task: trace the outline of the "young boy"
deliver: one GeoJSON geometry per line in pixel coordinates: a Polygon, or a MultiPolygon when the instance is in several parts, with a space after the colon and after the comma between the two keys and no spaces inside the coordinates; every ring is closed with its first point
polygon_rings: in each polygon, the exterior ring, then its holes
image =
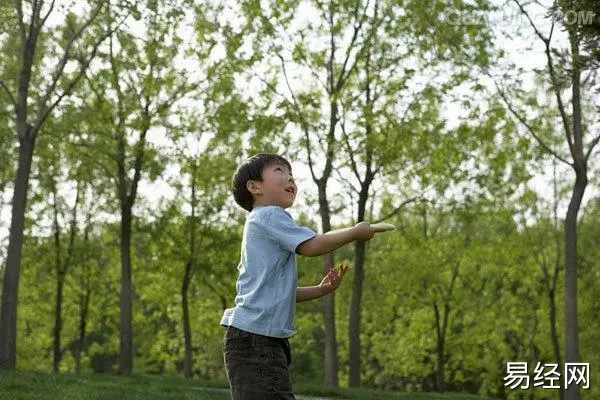
{"type": "Polygon", "coordinates": [[[280,156],[272,154],[258,154],[245,161],[237,170],[233,177],[233,193],[236,203],[249,212],[244,228],[236,289],[235,307],[225,310],[221,322],[226,328],[223,347],[225,364],[233,400],[295,399],[289,372],[291,353],[288,338],[297,332],[293,326],[295,303],[319,298],[338,288],[348,267],[343,265],[338,272],[332,268],[318,286],[297,287],[297,267],[295,255],[321,256],[355,240],[370,240],[377,231],[366,222],[359,223],[353,227],[321,234],[317,234],[309,228],[298,226],[285,210],[293,205],[298,191],[293,178],[289,162],[280,156]]]}

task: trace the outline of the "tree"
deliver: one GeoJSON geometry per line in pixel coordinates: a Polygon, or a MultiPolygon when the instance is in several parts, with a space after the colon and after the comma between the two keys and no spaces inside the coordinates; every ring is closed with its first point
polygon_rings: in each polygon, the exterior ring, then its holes
{"type": "MultiPolygon", "coordinates": [[[[147,34],[146,39],[138,39],[133,33],[121,31],[110,39],[108,58],[110,70],[107,76],[110,90],[116,99],[115,103],[97,88],[93,89],[99,96],[98,101],[107,103],[116,113],[116,118],[110,121],[108,128],[113,131],[108,133],[114,140],[115,147],[114,160],[116,164],[115,180],[120,208],[121,222],[120,248],[121,252],[121,281],[120,304],[121,310],[119,372],[123,374],[132,374],[134,355],[132,317],[133,297],[131,251],[133,208],[144,169],[148,166],[150,155],[156,154],[146,139],[152,127],[163,125],[169,111],[174,103],[186,95],[189,90],[187,83],[180,72],[171,65],[171,61],[179,52],[177,45],[180,41],[176,34],[176,30],[182,18],[183,12],[181,8],[171,8],[165,4],[150,2],[144,12],[147,34]],[[137,137],[131,144],[131,134],[136,133],[137,137]],[[172,41],[173,45],[167,46],[167,40],[172,41]]],[[[159,172],[153,167],[153,174],[159,172]]]]}
{"type": "MultiPolygon", "coordinates": [[[[192,333],[189,308],[189,293],[194,277],[199,270],[203,274],[200,278],[202,283],[220,296],[208,276],[215,268],[206,260],[212,246],[223,250],[225,243],[218,243],[214,230],[219,224],[219,220],[228,197],[228,174],[224,171],[231,171],[234,167],[234,163],[224,154],[216,154],[210,150],[216,147],[214,137],[203,152],[199,148],[200,138],[197,143],[197,149],[192,151],[188,148],[178,153],[182,161],[181,172],[189,176],[189,190],[190,194],[188,202],[190,213],[184,232],[190,236],[187,241],[188,251],[184,257],[185,265],[181,286],[181,300],[185,355],[183,365],[183,373],[186,378],[191,378],[193,374],[193,356],[192,333]]],[[[185,244],[186,240],[178,240],[174,240],[185,244]]]]}
{"type": "MultiPolygon", "coordinates": [[[[559,197],[559,185],[556,168],[556,161],[553,160],[553,193],[552,214],[547,216],[542,214],[544,211],[539,212],[535,226],[530,228],[525,225],[523,231],[529,245],[534,249],[533,254],[540,270],[542,290],[547,297],[548,303],[548,321],[550,329],[550,341],[555,363],[562,365],[558,327],[558,319],[557,300],[561,273],[564,269],[561,248],[563,246],[560,235],[560,225],[558,213],[559,197]]],[[[564,400],[564,392],[559,389],[558,394],[560,400],[564,400]]],[[[536,212],[538,207],[533,207],[536,212]]]]}
{"type": "MultiPolygon", "coordinates": [[[[497,84],[498,89],[509,110],[545,153],[569,167],[575,174],[571,196],[564,222],[565,268],[565,363],[577,363],[579,359],[579,327],[577,305],[578,298],[577,283],[577,235],[578,215],[588,183],[589,162],[594,150],[600,139],[600,134],[591,132],[589,123],[591,115],[586,117],[586,99],[582,95],[582,88],[589,88],[594,85],[593,80],[587,79],[596,72],[590,69],[587,78],[582,79],[582,75],[589,66],[584,61],[582,50],[582,21],[569,21],[566,12],[573,3],[566,1],[557,1],[547,12],[550,27],[547,33],[531,17],[531,9],[519,0],[512,0],[526,19],[543,49],[546,60],[546,68],[538,74],[548,88],[555,101],[552,105],[559,117],[563,137],[562,148],[566,143],[568,156],[564,155],[565,151],[556,148],[562,146],[557,136],[545,136],[538,123],[526,117],[525,111],[515,106],[515,101],[505,89],[497,84]],[[566,34],[567,48],[560,48],[560,42],[557,43],[555,32],[556,25],[562,25],[566,34]],[[570,98],[565,99],[566,91],[570,91],[570,98]],[[562,15],[556,13],[557,9],[563,11],[562,15]],[[593,137],[586,141],[591,133],[593,137]]],[[[579,400],[579,387],[571,384],[565,393],[568,400],[579,400]]],[[[529,99],[529,104],[539,107],[535,99],[529,99]]]]}
{"type": "Polygon", "coordinates": [[[0,368],[13,370],[16,364],[16,331],[17,302],[24,227],[30,171],[37,137],[47,118],[65,97],[69,96],[95,57],[98,48],[111,33],[114,27],[104,28],[99,22],[110,2],[103,0],[93,1],[83,17],[69,12],[65,24],[48,36],[46,24],[56,5],[54,1],[28,1],[16,0],[15,4],[16,28],[10,31],[10,37],[6,43],[17,61],[18,71],[12,79],[4,78],[0,82],[4,96],[8,98],[13,112],[16,137],[19,143],[19,155],[13,190],[12,213],[0,312],[0,368]],[[66,65],[75,66],[75,72],[68,74],[65,70],[66,65]],[[55,65],[51,71],[46,70],[42,65],[55,65]],[[49,50],[42,54],[37,51],[40,46],[49,50]]]}

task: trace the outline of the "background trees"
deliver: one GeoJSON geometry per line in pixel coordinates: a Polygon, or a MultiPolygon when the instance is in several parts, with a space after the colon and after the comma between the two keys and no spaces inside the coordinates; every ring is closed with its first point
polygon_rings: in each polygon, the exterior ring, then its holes
{"type": "MultiPolygon", "coordinates": [[[[2,309],[0,324],[3,367],[78,372],[135,371],[223,379],[220,315],[232,302],[244,214],[230,201],[229,184],[235,165],[258,150],[279,152],[290,159],[302,193],[292,212],[299,222],[324,231],[364,220],[393,222],[399,229],[320,260],[298,258],[301,284],[318,283],[324,267],[346,261],[354,271],[334,297],[298,306],[293,373],[298,380],[323,381],[328,385],[370,386],[406,390],[464,391],[508,398],[558,398],[560,391],[511,391],[503,385],[507,361],[554,363],[574,360],[562,350],[567,336],[578,334],[580,359],[594,366],[600,353],[594,337],[597,327],[598,258],[597,151],[598,122],[595,77],[597,20],[573,26],[549,17],[572,7],[593,8],[595,4],[566,2],[548,3],[544,32],[523,3],[511,3],[523,16],[543,60],[528,73],[502,44],[495,25],[450,21],[446,4],[409,2],[148,2],[132,4],[100,1],[72,11],[59,2],[15,2],[15,7],[3,8],[0,21],[14,20],[0,37],[0,155],[1,216],[4,230],[2,309]],[[561,161],[575,167],[586,187],[569,207],[572,183],[561,161]],[[578,312],[557,307],[567,295],[578,300],[578,312]],[[578,277],[562,274],[576,260],[578,277]],[[561,221],[569,216],[569,236],[564,236],[561,221]],[[579,329],[570,319],[579,317],[579,329]]],[[[485,2],[456,5],[455,14],[492,15],[496,10],[485,2]]],[[[598,392],[593,388],[580,394],[591,398],[598,392]]]]}

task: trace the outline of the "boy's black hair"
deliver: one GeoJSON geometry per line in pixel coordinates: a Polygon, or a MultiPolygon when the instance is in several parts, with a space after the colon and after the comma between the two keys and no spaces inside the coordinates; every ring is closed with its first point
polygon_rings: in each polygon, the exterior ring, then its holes
{"type": "Polygon", "coordinates": [[[251,211],[253,207],[254,200],[253,196],[247,188],[247,182],[251,180],[262,181],[262,173],[264,168],[276,164],[286,166],[291,172],[291,165],[286,159],[276,154],[260,153],[251,157],[241,164],[233,176],[232,183],[232,189],[234,198],[237,204],[246,210],[251,211]]]}

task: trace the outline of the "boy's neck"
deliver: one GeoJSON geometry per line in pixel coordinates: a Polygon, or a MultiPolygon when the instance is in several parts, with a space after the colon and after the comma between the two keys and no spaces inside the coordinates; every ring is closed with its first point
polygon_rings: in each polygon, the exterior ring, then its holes
{"type": "Polygon", "coordinates": [[[271,204],[259,203],[257,202],[253,204],[252,210],[256,210],[254,209],[260,208],[272,206],[280,206],[276,204],[271,204]]]}

